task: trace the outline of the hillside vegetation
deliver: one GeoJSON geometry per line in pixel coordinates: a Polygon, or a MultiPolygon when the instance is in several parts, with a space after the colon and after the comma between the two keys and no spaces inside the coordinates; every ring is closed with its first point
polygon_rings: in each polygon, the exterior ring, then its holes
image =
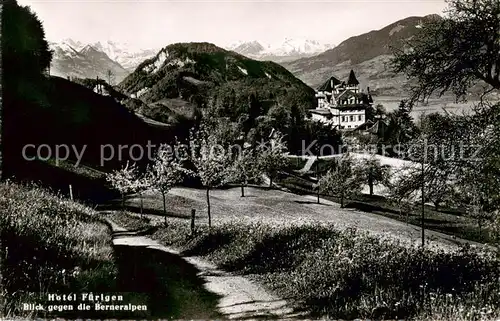
{"type": "MultiPolygon", "coordinates": [[[[303,108],[309,108],[313,106],[314,100],[314,91],[280,65],[270,62],[262,62],[250,59],[236,53],[225,50],[209,43],[177,43],[164,48],[153,58],[145,61],[119,85],[121,91],[136,98],[140,98],[145,104],[149,106],[160,101],[168,105],[168,99],[181,99],[202,108],[208,106],[216,108],[221,108],[230,106],[236,110],[229,110],[227,116],[233,116],[248,111],[249,97],[253,93],[259,101],[271,99],[286,104],[292,101],[297,102],[303,108]]],[[[162,117],[155,111],[149,111],[143,106],[141,110],[147,116],[158,120],[162,117]]]]}
{"type": "MultiPolygon", "coordinates": [[[[32,312],[22,310],[22,302],[45,303],[49,293],[107,292],[114,288],[117,272],[113,259],[112,241],[106,225],[98,216],[96,212],[80,204],[66,200],[57,195],[33,185],[24,186],[8,182],[0,183],[0,231],[2,247],[3,308],[3,315],[33,317],[32,312]]],[[[37,315],[43,317],[43,312],[37,315]]]]}

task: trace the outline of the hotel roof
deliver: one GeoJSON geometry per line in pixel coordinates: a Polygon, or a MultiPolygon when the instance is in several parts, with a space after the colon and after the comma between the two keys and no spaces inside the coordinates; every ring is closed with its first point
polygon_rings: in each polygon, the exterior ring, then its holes
{"type": "Polygon", "coordinates": [[[342,82],[335,77],[333,76],[331,77],[316,90],[321,91],[331,91],[334,89],[331,85],[333,79],[333,85],[335,86],[341,84],[342,82]]]}

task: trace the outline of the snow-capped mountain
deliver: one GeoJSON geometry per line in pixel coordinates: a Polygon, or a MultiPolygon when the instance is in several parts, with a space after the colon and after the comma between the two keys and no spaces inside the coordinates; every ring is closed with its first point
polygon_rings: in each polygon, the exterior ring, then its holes
{"type": "Polygon", "coordinates": [[[53,57],[50,70],[51,75],[63,77],[94,78],[98,77],[109,80],[109,70],[112,74],[112,81],[115,85],[121,81],[130,73],[118,63],[107,56],[107,54],[90,45],[82,46],[82,44],[74,41],[67,41],[59,43],[49,42],[50,48],[53,52],[53,57]]]}
{"type": "Polygon", "coordinates": [[[278,62],[282,62],[296,59],[304,57],[308,57],[316,55],[334,47],[333,45],[327,44],[323,44],[315,40],[305,39],[295,39],[285,38],[282,42],[275,44],[271,44],[254,41],[245,42],[241,41],[236,42],[226,47],[228,49],[249,57],[260,60],[270,60],[278,62]]]}
{"type": "Polygon", "coordinates": [[[138,65],[144,61],[155,56],[159,52],[161,48],[147,49],[139,49],[135,50],[130,48],[132,47],[129,44],[109,41],[103,43],[99,42],[92,44],[93,47],[100,51],[106,53],[109,57],[117,62],[130,72],[133,72],[138,65]]]}
{"type": "Polygon", "coordinates": [[[70,46],[76,50],[79,51],[85,47],[85,43],[79,42],[81,41],[76,41],[72,39],[68,38],[67,38],[63,40],[58,43],[65,44],[66,44],[70,46]]]}
{"type": "Polygon", "coordinates": [[[256,41],[251,41],[253,42],[248,42],[242,43],[233,48],[232,51],[234,51],[241,54],[246,56],[249,55],[258,55],[266,50],[265,49],[260,43],[256,41]]]}

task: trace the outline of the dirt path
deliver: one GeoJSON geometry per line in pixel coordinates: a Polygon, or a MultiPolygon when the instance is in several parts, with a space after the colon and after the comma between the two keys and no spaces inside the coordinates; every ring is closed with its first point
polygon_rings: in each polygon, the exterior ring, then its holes
{"type": "MultiPolygon", "coordinates": [[[[108,220],[112,228],[114,246],[122,248],[142,248],[143,252],[154,251],[162,253],[170,258],[165,263],[170,265],[170,269],[176,269],[174,265],[181,266],[183,270],[194,270],[197,278],[202,280],[203,288],[192,291],[178,288],[173,292],[188,291],[191,296],[182,296],[176,300],[178,312],[176,317],[180,316],[184,319],[201,318],[213,318],[215,314],[207,311],[206,315],[200,315],[198,309],[193,310],[193,305],[185,302],[178,302],[182,299],[197,303],[205,297],[217,296],[217,301],[215,307],[216,313],[227,319],[261,319],[276,318],[283,319],[297,317],[293,312],[292,308],[288,307],[287,302],[273,295],[257,284],[244,277],[231,274],[221,270],[212,264],[198,257],[182,257],[178,251],[162,245],[148,237],[135,235],[112,221],[108,220]],[[181,311],[187,307],[188,311],[181,311]]],[[[193,288],[191,280],[178,280],[183,287],[193,288]]],[[[143,281],[141,275],[136,275],[138,284],[143,281]]],[[[165,279],[161,281],[171,285],[171,280],[165,279]]],[[[180,275],[192,279],[195,275],[180,275]]],[[[210,301],[204,307],[210,309],[210,301]]]]}

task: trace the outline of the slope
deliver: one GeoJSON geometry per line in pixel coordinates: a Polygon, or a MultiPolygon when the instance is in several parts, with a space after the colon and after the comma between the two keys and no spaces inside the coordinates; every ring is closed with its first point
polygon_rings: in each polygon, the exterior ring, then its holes
{"type": "Polygon", "coordinates": [[[437,15],[429,15],[422,17],[410,17],[400,20],[381,29],[368,32],[364,34],[352,37],[344,41],[336,47],[313,57],[301,59],[282,64],[295,75],[309,85],[316,87],[333,74],[340,78],[346,78],[350,70],[354,69],[359,81],[364,84],[369,84],[371,90],[377,95],[399,95],[403,93],[406,80],[403,75],[397,75],[392,72],[389,63],[394,49],[402,49],[406,40],[410,40],[420,31],[422,24],[441,18],[437,15]]]}
{"type": "Polygon", "coordinates": [[[48,179],[41,168],[26,158],[37,157],[41,159],[56,157],[57,149],[63,158],[66,154],[66,146],[69,150],[68,160],[104,170],[108,170],[116,168],[128,160],[144,163],[148,160],[147,147],[148,142],[155,144],[169,141],[173,136],[169,127],[152,126],[117,102],[112,97],[100,95],[83,86],[58,77],[50,77],[38,91],[36,101],[4,101],[5,110],[4,135],[10,139],[4,141],[4,163],[7,176],[11,175],[45,181],[48,179]],[[131,153],[129,147],[137,143],[142,146],[144,154],[141,158],[139,151],[131,153]],[[30,148],[23,148],[31,144],[36,147],[30,148]]]}

